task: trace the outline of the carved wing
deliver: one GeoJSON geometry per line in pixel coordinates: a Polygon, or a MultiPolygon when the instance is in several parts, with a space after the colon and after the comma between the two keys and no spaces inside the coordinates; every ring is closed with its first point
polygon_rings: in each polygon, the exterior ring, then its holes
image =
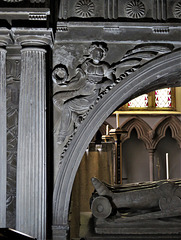
{"type": "Polygon", "coordinates": [[[110,68],[110,72],[112,70],[116,71],[117,69],[121,73],[120,78],[124,72],[125,75],[125,67],[127,67],[126,73],[127,72],[128,73],[130,69],[131,69],[134,67],[138,67],[162,54],[164,54],[168,53],[172,51],[174,47],[172,44],[163,44],[153,43],[150,43],[146,44],[140,44],[136,46],[132,49],[127,51],[123,58],[119,61],[117,63],[113,63],[110,68]]]}

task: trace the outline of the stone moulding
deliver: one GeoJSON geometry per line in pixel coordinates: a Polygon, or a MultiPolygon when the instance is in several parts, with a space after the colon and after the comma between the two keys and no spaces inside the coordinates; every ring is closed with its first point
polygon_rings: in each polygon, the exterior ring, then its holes
{"type": "Polygon", "coordinates": [[[29,20],[33,20],[46,21],[47,19],[47,15],[49,14],[45,14],[41,13],[43,14],[33,13],[29,13],[29,20]]]}
{"type": "Polygon", "coordinates": [[[21,2],[25,0],[4,0],[2,1],[13,3],[21,2]]]}
{"type": "Polygon", "coordinates": [[[170,27],[153,27],[152,29],[153,33],[158,34],[169,34],[170,29],[168,28],[170,27]]]}
{"type": "Polygon", "coordinates": [[[71,22],[73,17],[74,18],[91,19],[95,18],[112,19],[116,20],[123,19],[124,22],[126,17],[130,21],[135,21],[133,20],[140,21],[145,20],[152,21],[156,20],[161,21],[170,21],[172,22],[176,20],[181,18],[181,1],[165,0],[101,0],[97,1],[93,0],[61,0],[60,3],[59,15],[59,19],[70,19],[71,22]]]}
{"type": "Polygon", "coordinates": [[[103,98],[97,103],[96,107],[89,111],[89,116],[82,123],[80,129],[79,127],[59,167],[54,189],[53,200],[53,225],[58,226],[56,225],[62,226],[67,224],[68,218],[69,204],[70,196],[75,175],[83,155],[89,143],[101,125],[110,114],[122,103],[128,100],[135,93],[139,91],[140,94],[148,89],[152,90],[158,87],[171,86],[181,86],[181,80],[179,77],[181,73],[180,64],[181,49],[178,49],[170,53],[166,54],[143,65],[139,70],[128,76],[118,84],[103,98]],[[166,82],[164,75],[168,76],[166,82]],[[92,125],[92,128],[88,127],[92,125]]]}
{"type": "MultiPolygon", "coordinates": [[[[11,3],[15,3],[25,1],[23,0],[3,0],[3,1],[11,3]]],[[[30,0],[30,3],[43,3],[46,1],[44,0],[30,0]]]]}

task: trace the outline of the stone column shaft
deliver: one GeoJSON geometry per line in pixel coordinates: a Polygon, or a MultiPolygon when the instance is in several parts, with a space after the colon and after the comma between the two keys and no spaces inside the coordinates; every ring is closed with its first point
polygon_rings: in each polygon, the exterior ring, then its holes
{"type": "Polygon", "coordinates": [[[115,141],[115,165],[114,163],[115,171],[115,184],[122,184],[122,135],[127,133],[126,131],[122,130],[118,127],[117,129],[111,129],[109,133],[111,137],[112,135],[115,141]]]}
{"type": "Polygon", "coordinates": [[[7,145],[6,124],[6,52],[7,51],[2,48],[0,48],[0,228],[2,228],[6,227],[6,191],[7,163],[7,145]]]}
{"type": "Polygon", "coordinates": [[[153,181],[154,179],[154,150],[149,150],[149,169],[150,177],[150,181],[153,181]]]}
{"type": "Polygon", "coordinates": [[[17,185],[16,228],[20,231],[42,240],[46,240],[46,92],[45,55],[46,51],[40,48],[26,48],[21,51],[21,71],[20,94],[19,112],[18,135],[17,171],[17,185]]]}

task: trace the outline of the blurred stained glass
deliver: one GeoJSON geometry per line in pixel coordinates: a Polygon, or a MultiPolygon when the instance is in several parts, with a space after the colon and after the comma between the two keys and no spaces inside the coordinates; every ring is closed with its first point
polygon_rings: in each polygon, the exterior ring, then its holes
{"type": "Polygon", "coordinates": [[[128,102],[128,107],[131,108],[144,108],[148,107],[148,94],[144,94],[128,102]]]}
{"type": "Polygon", "coordinates": [[[155,107],[160,108],[167,108],[172,107],[171,94],[171,88],[166,88],[164,89],[156,90],[155,93],[155,107]]]}

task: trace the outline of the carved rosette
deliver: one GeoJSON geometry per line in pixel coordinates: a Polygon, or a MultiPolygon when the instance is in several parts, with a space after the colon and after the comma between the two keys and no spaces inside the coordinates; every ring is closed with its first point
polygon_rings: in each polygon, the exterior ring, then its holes
{"type": "Polygon", "coordinates": [[[92,17],[94,14],[95,7],[92,1],[90,0],[81,0],[77,2],[75,6],[75,12],[78,17],[87,18],[92,17]]]}
{"type": "Polygon", "coordinates": [[[173,14],[175,18],[177,18],[181,19],[181,1],[177,2],[175,5],[174,3],[173,10],[173,14]]]}
{"type": "Polygon", "coordinates": [[[125,8],[125,12],[127,17],[136,19],[143,18],[145,15],[145,6],[141,1],[137,0],[132,0],[134,1],[130,1],[126,4],[125,8]]]}

